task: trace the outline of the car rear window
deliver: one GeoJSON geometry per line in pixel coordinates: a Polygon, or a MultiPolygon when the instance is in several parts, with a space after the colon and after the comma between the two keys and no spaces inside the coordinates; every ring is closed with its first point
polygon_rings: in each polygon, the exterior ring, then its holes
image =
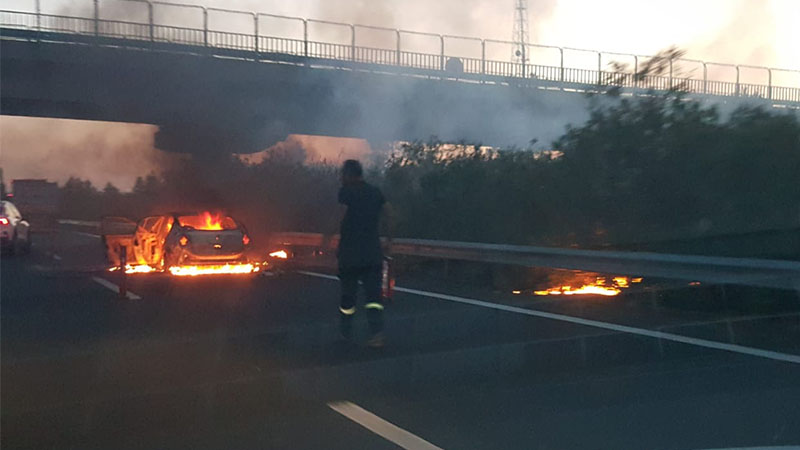
{"type": "Polygon", "coordinates": [[[205,212],[200,214],[179,216],[178,221],[182,227],[190,227],[199,230],[234,230],[238,228],[237,224],[231,217],[207,212],[205,212]]]}

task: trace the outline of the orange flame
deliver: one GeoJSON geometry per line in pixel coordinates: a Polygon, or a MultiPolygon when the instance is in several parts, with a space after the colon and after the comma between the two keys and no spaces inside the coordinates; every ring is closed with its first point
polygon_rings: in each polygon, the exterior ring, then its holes
{"type": "Polygon", "coordinates": [[[219,213],[213,213],[206,211],[196,215],[182,216],[179,218],[182,225],[190,226],[197,230],[206,230],[213,231],[225,229],[224,222],[227,218],[227,217],[219,213]]]}
{"type": "Polygon", "coordinates": [[[175,276],[194,276],[220,274],[246,274],[255,273],[260,271],[260,266],[253,264],[248,263],[244,264],[205,265],[197,266],[174,266],[169,268],[169,272],[175,276]]]}
{"type": "MultiPolygon", "coordinates": [[[[262,267],[269,264],[265,262],[263,263],[245,263],[235,264],[213,265],[189,266],[173,266],[168,269],[169,273],[176,276],[193,276],[219,274],[246,274],[260,272],[262,267]]],[[[125,268],[125,274],[143,274],[163,271],[148,265],[127,265],[125,268]]],[[[112,267],[107,270],[113,272],[120,271],[120,267],[112,267]]]]}
{"type": "MultiPolygon", "coordinates": [[[[138,274],[156,272],[159,270],[148,265],[126,265],[125,270],[125,274],[138,274]]],[[[118,267],[112,267],[108,269],[111,272],[118,271],[121,269],[118,267]]]]}
{"type": "Polygon", "coordinates": [[[284,250],[281,250],[270,253],[269,252],[269,256],[275,258],[284,259],[288,259],[288,253],[284,250]]]}
{"type": "Polygon", "coordinates": [[[629,288],[631,283],[641,283],[643,278],[636,278],[630,279],[627,277],[613,277],[611,285],[606,285],[607,281],[605,277],[597,276],[594,282],[582,283],[580,287],[576,288],[569,285],[565,285],[557,286],[543,290],[538,290],[533,292],[536,296],[559,295],[590,295],[613,296],[619,295],[623,289],[629,288]]]}
{"type": "Polygon", "coordinates": [[[219,214],[213,215],[209,212],[206,211],[201,215],[203,223],[200,228],[199,226],[197,229],[204,230],[223,230],[221,217],[219,214]]]}

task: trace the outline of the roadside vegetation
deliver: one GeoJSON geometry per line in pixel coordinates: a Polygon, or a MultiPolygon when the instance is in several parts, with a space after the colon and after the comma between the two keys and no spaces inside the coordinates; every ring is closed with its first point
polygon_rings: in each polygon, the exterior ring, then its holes
{"type": "MultiPolygon", "coordinates": [[[[370,172],[371,181],[381,185],[396,210],[398,235],[423,238],[578,247],[622,246],[638,243],[701,238],[712,236],[800,229],[800,122],[796,113],[744,106],[728,114],[675,94],[596,102],[586,123],[570,128],[545,151],[532,149],[493,149],[470,143],[416,142],[400,145],[383,166],[370,172]]],[[[151,212],[224,206],[255,231],[288,230],[329,232],[336,229],[337,168],[326,164],[306,165],[292,155],[278,154],[252,166],[229,158],[183,162],[159,175],[140,177],[131,193],[121,193],[111,185],[99,190],[86,181],[71,179],[63,186],[62,217],[95,219],[103,215],[142,216],[151,212]]]]}

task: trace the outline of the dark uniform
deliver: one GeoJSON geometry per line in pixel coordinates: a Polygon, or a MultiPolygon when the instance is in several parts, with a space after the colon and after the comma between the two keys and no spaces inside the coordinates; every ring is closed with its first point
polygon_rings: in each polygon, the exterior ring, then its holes
{"type": "Polygon", "coordinates": [[[352,318],[356,311],[356,297],[359,280],[363,284],[366,300],[365,308],[367,312],[372,334],[376,335],[383,330],[383,305],[381,295],[382,261],[383,257],[379,233],[379,224],[381,213],[385,200],[379,189],[362,181],[342,186],[337,200],[348,208],[341,223],[338,253],[339,277],[341,281],[341,298],[340,311],[342,315],[342,334],[346,337],[350,337],[352,325],[352,318]]]}

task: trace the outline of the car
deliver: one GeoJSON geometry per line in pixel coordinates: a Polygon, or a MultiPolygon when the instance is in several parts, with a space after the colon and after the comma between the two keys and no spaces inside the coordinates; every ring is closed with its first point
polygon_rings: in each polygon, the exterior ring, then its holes
{"type": "Polygon", "coordinates": [[[18,209],[9,201],[3,200],[0,204],[0,245],[4,251],[16,254],[28,253],[31,248],[30,223],[23,219],[18,209]]]}
{"type": "Polygon", "coordinates": [[[147,266],[157,270],[167,270],[172,267],[187,266],[207,266],[225,264],[239,264],[247,262],[245,252],[251,240],[243,224],[224,213],[203,212],[174,213],[151,216],[142,219],[133,227],[131,222],[126,222],[119,218],[107,218],[102,221],[102,235],[105,245],[109,262],[113,265],[119,264],[124,251],[125,261],[130,265],[147,266]],[[126,233],[130,228],[135,228],[130,233],[126,233]]]}

